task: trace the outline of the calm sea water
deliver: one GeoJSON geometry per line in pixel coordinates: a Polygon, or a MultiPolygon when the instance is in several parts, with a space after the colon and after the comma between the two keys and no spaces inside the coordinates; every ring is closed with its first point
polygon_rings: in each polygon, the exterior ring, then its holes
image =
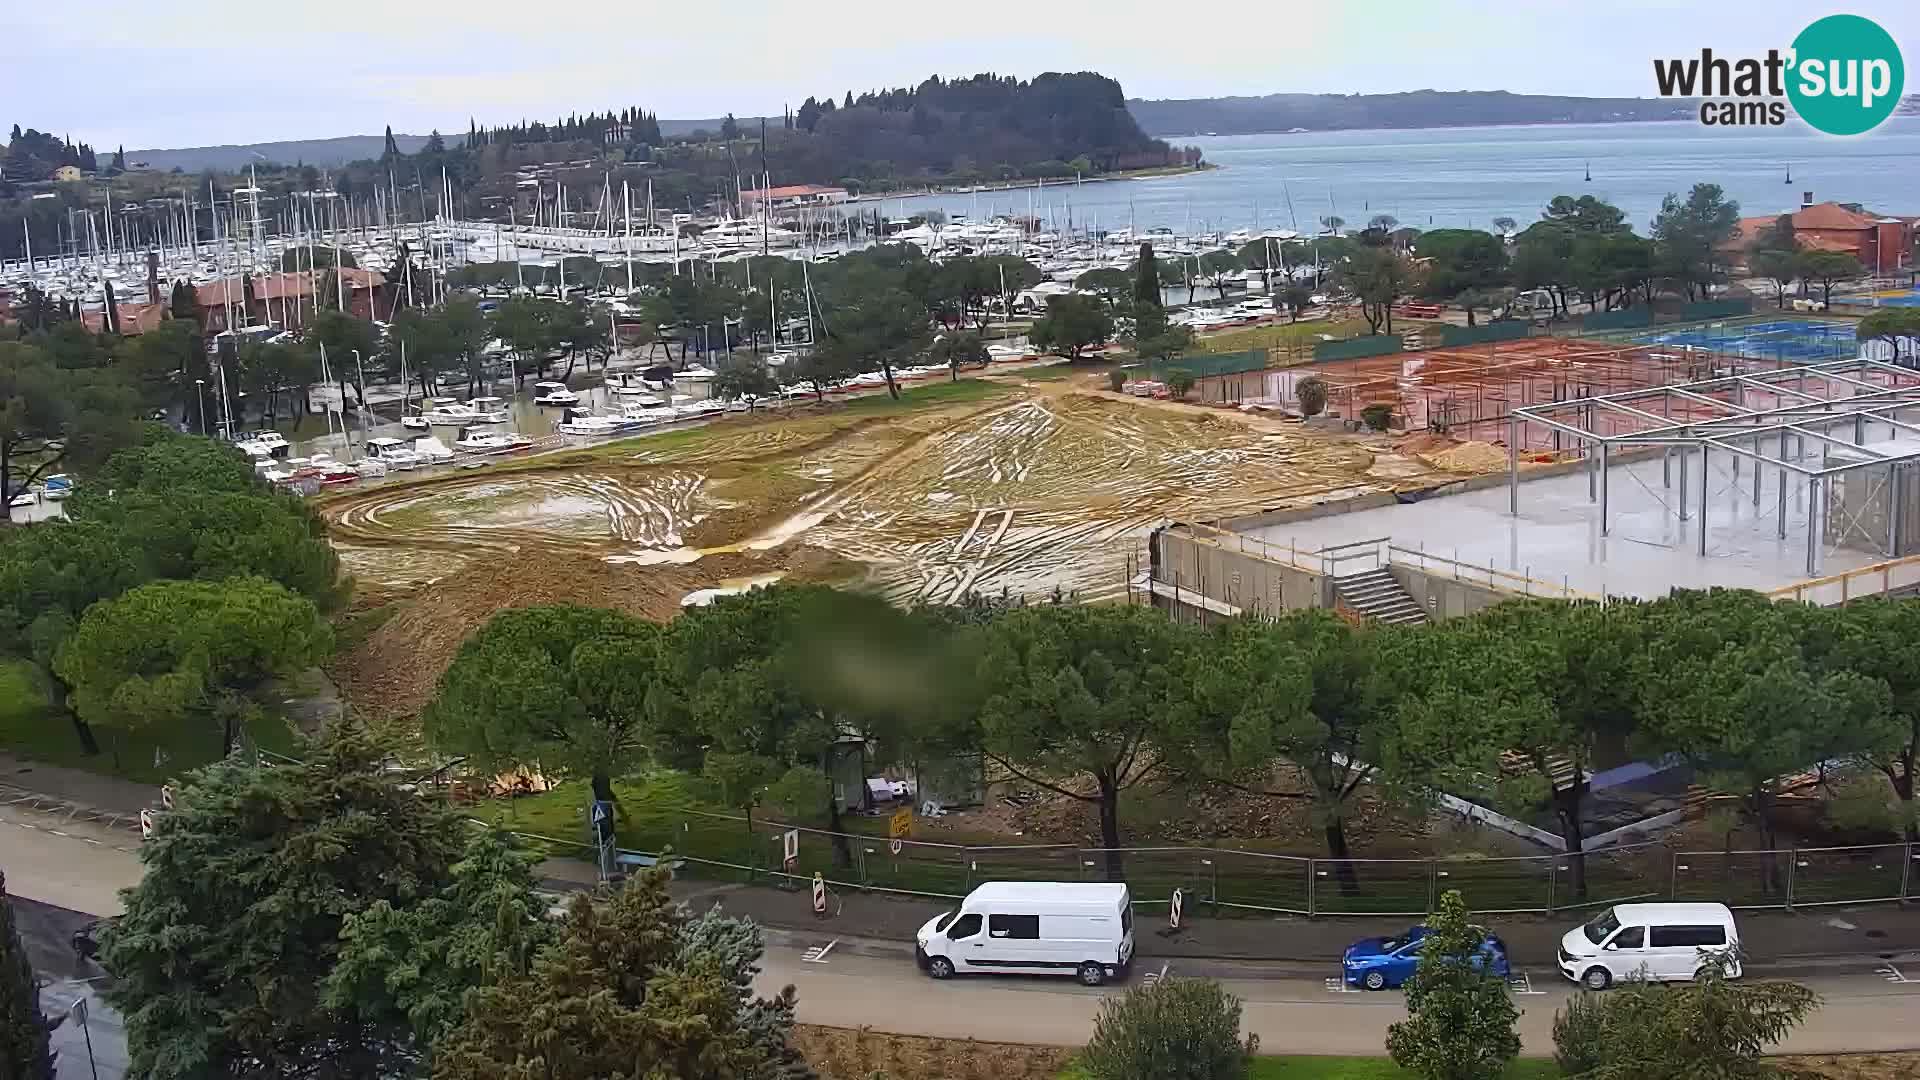
{"type": "Polygon", "coordinates": [[[1633,225],[1644,231],[1664,196],[1703,181],[1719,183],[1750,217],[1792,209],[1809,189],[1817,201],[1859,202],[1879,212],[1920,214],[1920,117],[1899,117],[1858,138],[1828,137],[1807,127],[1714,129],[1689,122],[1500,127],[1205,137],[1179,140],[1199,146],[1219,170],[1184,176],[1028,190],[881,200],[887,213],[937,206],[950,214],[1039,213],[1058,224],[1112,229],[1127,226],[1226,231],[1248,226],[1312,229],[1331,211],[1356,228],[1376,214],[1389,214],[1408,226],[1486,228],[1493,217],[1512,216],[1524,226],[1556,195],[1593,194],[1625,209],[1633,225]]]}

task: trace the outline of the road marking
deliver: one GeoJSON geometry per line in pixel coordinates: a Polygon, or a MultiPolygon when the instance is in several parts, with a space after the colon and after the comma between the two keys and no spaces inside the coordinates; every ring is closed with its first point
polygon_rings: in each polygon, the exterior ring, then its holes
{"type": "Polygon", "coordinates": [[[1544,995],[1546,991],[1533,988],[1531,981],[1530,974],[1523,972],[1509,973],[1508,984],[1511,993],[1518,995],[1544,995]]]}
{"type": "Polygon", "coordinates": [[[803,962],[818,963],[823,964],[828,963],[826,956],[837,943],[837,937],[823,946],[811,947],[805,950],[802,957],[803,962]]]}
{"type": "Polygon", "coordinates": [[[1347,986],[1344,977],[1327,977],[1325,981],[1326,989],[1333,993],[1356,993],[1363,992],[1358,988],[1347,986]]]}
{"type": "Polygon", "coordinates": [[[1902,984],[1911,983],[1917,981],[1908,977],[1897,967],[1891,963],[1885,963],[1875,971],[1888,981],[1902,984]]]}
{"type": "Polygon", "coordinates": [[[1163,962],[1163,967],[1157,972],[1146,972],[1143,976],[1143,985],[1150,987],[1167,978],[1170,966],[1170,962],[1163,962]]]}

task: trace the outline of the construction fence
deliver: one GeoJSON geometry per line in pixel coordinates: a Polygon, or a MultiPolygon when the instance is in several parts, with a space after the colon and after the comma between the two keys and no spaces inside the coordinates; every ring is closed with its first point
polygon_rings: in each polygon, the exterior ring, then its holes
{"type": "MultiPolygon", "coordinates": [[[[1661,841],[1609,846],[1580,856],[1561,854],[1509,857],[1458,856],[1406,859],[1335,859],[1206,846],[1088,847],[1070,844],[970,845],[867,833],[839,833],[692,810],[671,823],[635,829],[622,825],[620,838],[634,855],[679,860],[680,872],[706,878],[798,888],[816,873],[838,888],[956,900],[986,881],[1127,881],[1138,906],[1147,910],[1166,905],[1173,889],[1219,914],[1283,913],[1313,916],[1368,915],[1419,917],[1432,910],[1441,892],[1457,888],[1476,912],[1550,914],[1638,900],[1711,900],[1744,909],[1775,909],[1920,900],[1919,845],[1904,844],[1707,852],[1686,850],[1661,841]]],[[[590,845],[535,837],[568,853],[591,859],[590,845]]]]}

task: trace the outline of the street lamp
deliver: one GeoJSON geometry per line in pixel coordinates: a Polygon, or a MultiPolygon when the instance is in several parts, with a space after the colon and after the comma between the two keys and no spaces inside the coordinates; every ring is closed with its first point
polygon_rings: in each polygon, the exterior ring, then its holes
{"type": "Polygon", "coordinates": [[[208,435],[207,418],[204,400],[204,392],[205,380],[196,378],[195,383],[198,390],[199,412],[203,437],[208,435]]]}

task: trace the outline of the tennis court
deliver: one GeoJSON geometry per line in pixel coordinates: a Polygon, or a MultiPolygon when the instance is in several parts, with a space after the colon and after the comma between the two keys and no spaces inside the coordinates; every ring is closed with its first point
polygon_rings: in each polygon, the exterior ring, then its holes
{"type": "Polygon", "coordinates": [[[1863,306],[1920,307],[1920,288],[1910,288],[1880,291],[1870,294],[1866,297],[1850,297],[1848,302],[1863,306]]]}
{"type": "Polygon", "coordinates": [[[1702,323],[1634,332],[1627,339],[1636,344],[1700,349],[1778,360],[1789,363],[1807,363],[1854,357],[1860,353],[1852,321],[1783,318],[1702,323]]]}

